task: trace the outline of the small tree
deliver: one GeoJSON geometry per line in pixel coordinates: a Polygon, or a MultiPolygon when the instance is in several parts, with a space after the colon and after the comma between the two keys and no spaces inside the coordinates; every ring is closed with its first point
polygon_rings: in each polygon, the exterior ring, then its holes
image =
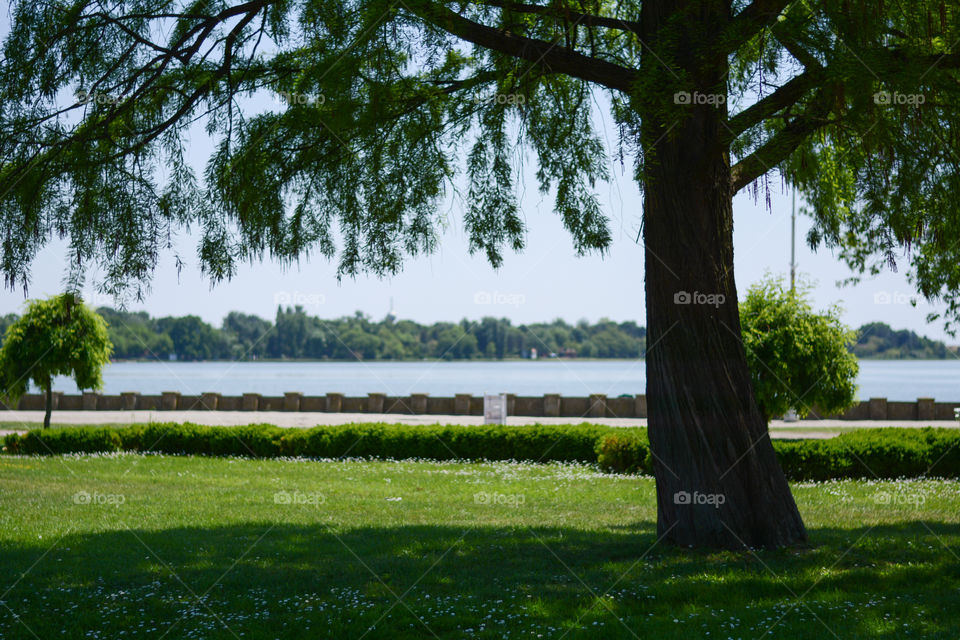
{"type": "Polygon", "coordinates": [[[858,361],[849,348],[856,341],[856,334],[840,321],[840,307],[834,306],[821,313],[814,311],[808,299],[810,284],[801,284],[796,292],[786,289],[781,278],[768,276],[750,288],[740,307],[741,329],[755,395],[761,412],[768,421],[771,416],[782,415],[791,408],[795,408],[799,416],[805,417],[813,406],[827,413],[841,412],[855,402],[858,361]]]}
{"type": "Polygon", "coordinates": [[[84,304],[78,296],[66,293],[43,300],[28,301],[26,313],[8,328],[0,352],[0,382],[4,396],[14,403],[27,392],[30,380],[46,394],[44,428],[49,427],[52,408],[52,380],[55,375],[71,375],[80,389],[102,389],[102,368],[109,360],[113,348],[108,336],[107,325],[103,318],[84,304]]]}

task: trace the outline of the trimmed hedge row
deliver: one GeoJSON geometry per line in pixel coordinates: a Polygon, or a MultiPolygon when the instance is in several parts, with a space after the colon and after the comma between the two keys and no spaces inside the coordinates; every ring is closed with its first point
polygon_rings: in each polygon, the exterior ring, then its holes
{"type": "MultiPolygon", "coordinates": [[[[488,460],[510,460],[585,462],[597,462],[597,442],[612,432],[624,430],[601,425],[534,425],[519,427],[496,425],[474,426],[448,425],[409,425],[369,423],[314,427],[309,429],[281,428],[266,424],[231,427],[206,426],[189,423],[151,423],[119,427],[85,427],[30,431],[23,435],[8,435],[5,441],[7,452],[37,455],[83,452],[148,451],[168,454],[229,455],[265,457],[290,456],[329,458],[350,457],[488,460]]],[[[637,438],[646,438],[642,429],[630,429],[637,438]]]]}
{"type": "MultiPolygon", "coordinates": [[[[889,479],[920,476],[960,478],[960,429],[928,428],[867,428],[843,433],[833,438],[804,440],[773,440],[773,445],[781,465],[790,480],[818,481],[845,478],[872,478],[889,479]]],[[[603,468],[611,471],[653,473],[652,462],[646,434],[609,434],[602,438],[598,447],[598,461],[603,468]]]]}
{"type": "Polygon", "coordinates": [[[790,479],[819,480],[860,477],[888,479],[919,476],[960,478],[960,429],[929,428],[878,428],[844,433],[834,438],[822,440],[794,441],[774,441],[774,447],[783,468],[790,479]]]}
{"type": "MultiPolygon", "coordinates": [[[[128,451],[146,451],[170,454],[223,455],[266,457],[291,456],[325,458],[351,457],[432,459],[553,461],[598,463],[605,470],[625,473],[652,472],[652,461],[645,429],[612,427],[594,424],[509,426],[413,425],[370,423],[315,427],[310,429],[281,428],[266,424],[231,427],[206,426],[189,423],[154,423],[119,427],[76,427],[6,435],[6,452],[34,455],[128,451]]],[[[786,475],[793,480],[825,480],[839,478],[960,477],[960,430],[925,428],[880,428],[856,430],[825,440],[773,440],[773,444],[786,475]]]]}

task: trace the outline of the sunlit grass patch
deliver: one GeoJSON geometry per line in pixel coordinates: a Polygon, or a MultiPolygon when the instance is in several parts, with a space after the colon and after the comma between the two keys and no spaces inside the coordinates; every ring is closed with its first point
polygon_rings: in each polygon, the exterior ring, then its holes
{"type": "Polygon", "coordinates": [[[675,549],[657,543],[654,481],[646,476],[608,475],[582,464],[209,458],[158,455],[100,454],[51,457],[0,456],[0,562],[7,615],[0,616],[0,638],[139,638],[155,637],[214,638],[425,637],[662,638],[802,638],[957,637],[960,627],[952,613],[960,603],[960,484],[949,480],[847,481],[797,484],[792,488],[810,531],[810,546],[794,550],[725,552],[675,549]]]}

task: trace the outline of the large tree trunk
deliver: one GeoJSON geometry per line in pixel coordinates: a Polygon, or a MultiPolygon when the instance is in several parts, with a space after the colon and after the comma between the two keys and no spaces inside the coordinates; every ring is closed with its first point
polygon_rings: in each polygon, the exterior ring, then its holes
{"type": "MultiPolygon", "coordinates": [[[[649,433],[657,483],[658,531],[665,540],[682,545],[730,548],[783,546],[806,541],[806,532],[753,395],[742,341],[733,268],[732,203],[729,154],[722,141],[726,107],[714,98],[688,104],[646,110],[641,133],[644,149],[644,228],[648,351],[646,356],[649,433]]],[[[709,63],[701,48],[711,33],[693,33],[687,25],[708,24],[714,35],[730,14],[729,2],[705,0],[693,4],[671,0],[644,0],[642,20],[647,39],[664,59],[680,65],[702,96],[725,95],[726,58],[709,63]],[[686,4],[695,19],[675,21],[668,27],[673,37],[663,38],[666,18],[686,4]]],[[[677,77],[661,69],[662,81],[677,84],[677,77]]],[[[660,65],[650,57],[643,65],[660,65]]]]}

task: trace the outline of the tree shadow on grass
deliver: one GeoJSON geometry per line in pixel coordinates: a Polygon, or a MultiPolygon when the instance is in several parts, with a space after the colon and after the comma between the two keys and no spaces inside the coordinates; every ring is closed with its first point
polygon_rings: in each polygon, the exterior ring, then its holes
{"type": "Polygon", "coordinates": [[[0,547],[1,589],[14,585],[1,599],[0,638],[199,637],[203,638],[430,637],[524,637],[671,638],[708,637],[843,638],[958,637],[960,626],[952,612],[960,609],[960,558],[945,545],[960,549],[960,526],[923,520],[874,527],[812,529],[810,548],[739,553],[691,551],[657,545],[653,523],[638,523],[633,531],[586,531],[570,528],[414,526],[344,528],[256,523],[215,528],[185,528],[157,531],[134,529],[64,537],[54,546],[0,547]]]}

